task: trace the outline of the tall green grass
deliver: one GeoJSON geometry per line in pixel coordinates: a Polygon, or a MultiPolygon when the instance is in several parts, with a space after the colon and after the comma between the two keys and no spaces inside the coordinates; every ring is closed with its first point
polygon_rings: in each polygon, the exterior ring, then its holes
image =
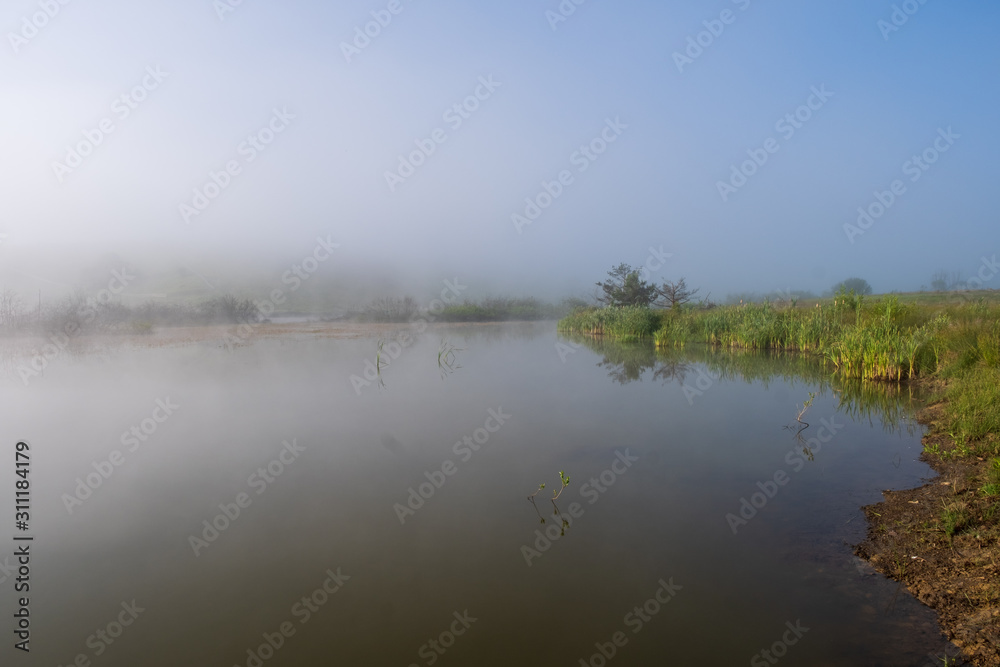
{"type": "Polygon", "coordinates": [[[599,336],[608,336],[624,342],[652,338],[661,325],[661,316],[649,308],[634,306],[622,306],[620,307],[594,308],[578,309],[558,322],[558,331],[570,333],[580,333],[599,336]]]}
{"type": "Polygon", "coordinates": [[[683,348],[689,340],[693,340],[693,333],[682,318],[672,317],[664,317],[662,326],[654,333],[654,340],[656,348],[667,348],[672,347],[683,348]]]}
{"type": "Polygon", "coordinates": [[[955,439],[961,453],[1000,455],[1000,381],[1000,374],[995,367],[977,365],[959,372],[950,384],[945,393],[948,408],[943,419],[943,429],[955,439]]]}
{"type": "Polygon", "coordinates": [[[980,302],[956,306],[925,306],[901,303],[895,295],[875,300],[851,296],[807,308],[777,307],[769,303],[751,304],[665,314],[662,326],[653,334],[656,345],[661,348],[680,347],[692,342],[733,349],[796,351],[820,355],[845,379],[897,382],[932,374],[951,364],[972,364],[980,362],[1000,367],[1000,307],[980,302]]]}
{"type": "Polygon", "coordinates": [[[834,307],[822,307],[810,309],[777,308],[768,303],[763,303],[713,309],[702,314],[696,312],[681,316],[691,320],[690,329],[694,336],[709,344],[733,348],[772,350],[820,351],[837,337],[841,326],[840,308],[834,307]]]}

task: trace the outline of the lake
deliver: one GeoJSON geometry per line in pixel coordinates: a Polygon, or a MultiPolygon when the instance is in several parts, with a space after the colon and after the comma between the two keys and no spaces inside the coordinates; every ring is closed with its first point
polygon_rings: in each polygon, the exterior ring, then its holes
{"type": "MultiPolygon", "coordinates": [[[[31,665],[595,665],[920,665],[947,648],[931,610],[851,555],[867,528],[860,507],[881,499],[881,490],[917,486],[934,474],[919,458],[922,429],[911,420],[921,397],[900,390],[836,385],[819,363],[799,357],[725,353],[699,348],[657,354],[650,345],[617,345],[559,336],[551,323],[430,328],[396,343],[385,332],[377,375],[378,335],[322,336],[323,325],[302,325],[302,335],[260,336],[236,346],[215,337],[178,346],[119,345],[102,354],[62,354],[26,387],[15,373],[4,380],[3,423],[12,466],[14,442],[27,441],[32,457],[31,665]],[[795,415],[814,392],[802,432],[795,415]],[[570,479],[554,504],[562,470],[570,479]]],[[[8,625],[15,610],[9,539],[0,550],[0,603],[8,625]]],[[[15,533],[12,512],[4,510],[0,536],[15,533]]],[[[14,496],[10,474],[0,484],[4,498],[14,496]]]]}

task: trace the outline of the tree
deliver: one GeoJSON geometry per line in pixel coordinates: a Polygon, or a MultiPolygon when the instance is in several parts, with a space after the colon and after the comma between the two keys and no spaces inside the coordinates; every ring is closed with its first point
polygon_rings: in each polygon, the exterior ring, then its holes
{"type": "Polygon", "coordinates": [[[657,288],[641,279],[639,270],[633,269],[630,265],[622,263],[608,272],[609,280],[595,284],[604,292],[596,297],[599,302],[608,306],[623,306],[627,305],[648,307],[657,295],[657,288]]]}
{"type": "Polygon", "coordinates": [[[682,277],[676,282],[665,281],[656,291],[660,298],[658,305],[662,305],[668,307],[672,310],[677,310],[692,299],[697,293],[698,289],[690,290],[686,285],[685,279],[682,277]]]}
{"type": "Polygon", "coordinates": [[[856,277],[851,277],[833,286],[833,293],[854,291],[858,295],[864,296],[873,294],[872,286],[864,279],[856,277]]]}
{"type": "Polygon", "coordinates": [[[20,296],[12,290],[5,288],[0,292],[0,327],[12,329],[20,325],[24,317],[23,306],[20,296]]]}
{"type": "Polygon", "coordinates": [[[948,276],[947,272],[943,270],[939,270],[933,274],[931,282],[931,288],[935,291],[945,291],[948,287],[948,276]]]}
{"type": "Polygon", "coordinates": [[[403,322],[408,320],[416,314],[418,310],[417,304],[413,297],[407,296],[402,298],[382,297],[374,299],[367,308],[367,315],[371,320],[381,322],[403,322]]]}
{"type": "Polygon", "coordinates": [[[209,320],[214,322],[255,323],[261,318],[260,312],[254,301],[248,298],[240,299],[230,293],[210,300],[202,304],[202,309],[209,320]]]}

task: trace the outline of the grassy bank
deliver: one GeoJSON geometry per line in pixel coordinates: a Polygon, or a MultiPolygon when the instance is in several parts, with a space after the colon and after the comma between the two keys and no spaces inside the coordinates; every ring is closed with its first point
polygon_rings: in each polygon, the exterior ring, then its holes
{"type": "Polygon", "coordinates": [[[896,381],[933,373],[938,369],[938,353],[946,339],[938,335],[952,322],[980,321],[1000,310],[994,307],[967,306],[946,312],[938,308],[902,304],[896,296],[867,301],[854,295],[810,308],[775,307],[769,304],[753,304],[695,311],[668,316],[654,337],[658,346],[675,346],[696,342],[733,348],[790,350],[823,355],[844,378],[896,381]]]}

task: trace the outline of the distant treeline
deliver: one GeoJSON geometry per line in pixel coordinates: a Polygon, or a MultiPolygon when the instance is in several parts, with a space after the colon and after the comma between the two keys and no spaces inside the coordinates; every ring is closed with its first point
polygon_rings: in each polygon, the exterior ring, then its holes
{"type": "MultiPolygon", "coordinates": [[[[458,304],[445,305],[440,309],[428,313],[435,321],[450,322],[474,322],[529,321],[561,318],[579,307],[587,305],[585,301],[578,299],[566,299],[557,304],[546,303],[534,298],[487,297],[477,302],[466,300],[458,304]]],[[[407,322],[424,314],[412,297],[383,297],[373,301],[361,312],[353,314],[352,319],[373,322],[407,322]]]]}
{"type": "MultiPolygon", "coordinates": [[[[149,301],[139,305],[125,305],[105,291],[105,298],[97,299],[80,292],[39,308],[28,308],[17,294],[10,290],[1,290],[0,295],[0,332],[13,333],[89,332],[104,333],[149,333],[156,327],[251,323],[267,321],[254,300],[228,294],[195,304],[180,304],[149,301]]],[[[412,297],[382,297],[326,320],[374,322],[407,322],[422,316],[441,322],[476,322],[529,321],[561,318],[586,303],[579,299],[567,299],[555,305],[532,298],[489,297],[477,302],[467,300],[460,303],[442,304],[435,310],[422,309],[412,297]]]]}
{"type": "Polygon", "coordinates": [[[119,333],[148,333],[156,326],[181,326],[257,322],[262,317],[256,305],[251,299],[241,299],[231,295],[226,295],[195,304],[175,304],[148,302],[134,306],[125,305],[113,297],[98,299],[79,292],[39,308],[28,309],[19,296],[10,290],[2,290],[0,294],[0,331],[9,332],[40,333],[61,332],[73,335],[80,332],[119,333]]]}

